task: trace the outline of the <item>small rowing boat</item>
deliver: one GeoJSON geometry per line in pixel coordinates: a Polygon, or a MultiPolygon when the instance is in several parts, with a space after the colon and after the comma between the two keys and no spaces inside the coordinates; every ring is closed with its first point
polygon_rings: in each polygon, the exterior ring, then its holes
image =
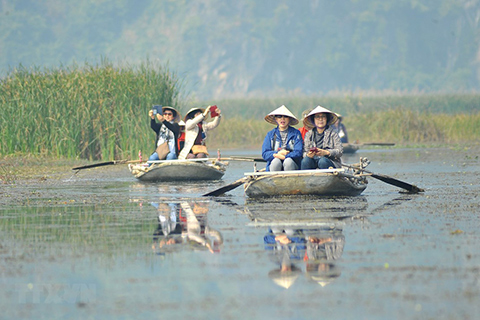
{"type": "Polygon", "coordinates": [[[150,161],[149,163],[135,164],[130,164],[129,167],[130,172],[138,179],[142,181],[154,182],[157,181],[187,181],[210,180],[218,180],[222,178],[225,173],[228,162],[224,162],[213,159],[194,159],[190,160],[172,160],[150,161]]]}
{"type": "Polygon", "coordinates": [[[244,188],[246,196],[253,198],[275,196],[296,195],[355,196],[360,194],[367,188],[367,178],[363,175],[354,173],[354,171],[343,168],[341,169],[326,169],[304,170],[266,172],[255,172],[245,173],[245,176],[250,178],[245,182],[244,188]]]}

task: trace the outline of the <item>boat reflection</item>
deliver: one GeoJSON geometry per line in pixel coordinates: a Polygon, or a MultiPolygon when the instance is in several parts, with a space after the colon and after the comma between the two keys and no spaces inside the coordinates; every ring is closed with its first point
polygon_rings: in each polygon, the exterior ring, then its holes
{"type": "Polygon", "coordinates": [[[207,250],[212,253],[219,253],[223,242],[223,238],[220,232],[212,228],[208,224],[208,202],[198,201],[193,202],[183,201],[181,202],[170,202],[150,203],[157,209],[158,219],[158,225],[153,235],[152,250],[159,255],[163,255],[187,249],[196,250],[207,250]]]}
{"type": "Polygon", "coordinates": [[[367,215],[368,204],[365,197],[359,197],[329,197],[321,198],[317,197],[295,198],[295,202],[288,198],[273,198],[257,201],[247,202],[244,211],[249,217],[251,221],[249,225],[257,227],[264,227],[268,230],[264,237],[265,250],[268,252],[270,259],[276,266],[267,274],[275,284],[287,289],[300,279],[304,279],[310,282],[317,283],[323,287],[340,277],[341,273],[340,261],[345,245],[344,227],[349,223],[357,219],[363,221],[367,215]]]}

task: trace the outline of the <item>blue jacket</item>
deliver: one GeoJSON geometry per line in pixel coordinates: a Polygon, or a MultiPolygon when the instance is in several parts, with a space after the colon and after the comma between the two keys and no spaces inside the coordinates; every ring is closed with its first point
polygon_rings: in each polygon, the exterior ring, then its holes
{"type": "MultiPolygon", "coordinates": [[[[289,126],[288,130],[287,139],[287,150],[291,152],[286,155],[286,158],[292,158],[299,167],[301,166],[301,162],[303,155],[303,140],[301,134],[299,130],[293,127],[289,126]]],[[[281,138],[279,130],[277,125],[277,127],[268,132],[264,140],[262,147],[262,155],[263,159],[267,161],[266,171],[269,171],[269,168],[272,161],[274,159],[273,154],[277,153],[279,147],[281,143],[281,138]]]]}

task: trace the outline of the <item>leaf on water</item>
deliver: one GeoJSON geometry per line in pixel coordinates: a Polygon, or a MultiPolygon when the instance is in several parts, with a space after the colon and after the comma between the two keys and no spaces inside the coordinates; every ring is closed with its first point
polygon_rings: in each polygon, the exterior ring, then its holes
{"type": "Polygon", "coordinates": [[[459,229],[456,230],[451,232],[452,235],[457,234],[461,234],[465,232],[459,229]]]}

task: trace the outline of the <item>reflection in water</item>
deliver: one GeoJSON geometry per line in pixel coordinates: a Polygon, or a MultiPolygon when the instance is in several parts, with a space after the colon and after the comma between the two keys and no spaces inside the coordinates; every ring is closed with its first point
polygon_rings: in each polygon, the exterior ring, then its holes
{"type": "Polygon", "coordinates": [[[208,226],[207,218],[208,208],[208,202],[200,202],[202,201],[190,202],[185,201],[174,203],[150,203],[157,209],[158,217],[158,226],[154,233],[153,238],[152,248],[154,252],[160,255],[165,255],[165,253],[179,251],[187,247],[194,249],[206,249],[212,253],[219,252],[223,242],[223,238],[220,232],[208,226]]]}
{"type": "Polygon", "coordinates": [[[278,285],[287,289],[294,284],[298,277],[304,272],[307,278],[318,283],[323,287],[340,276],[340,269],[335,261],[341,257],[345,243],[345,239],[341,229],[331,229],[306,227],[300,228],[296,226],[292,228],[288,226],[281,227],[277,226],[268,228],[268,232],[264,237],[265,249],[271,253],[271,257],[277,267],[269,272],[269,277],[278,285]]]}

